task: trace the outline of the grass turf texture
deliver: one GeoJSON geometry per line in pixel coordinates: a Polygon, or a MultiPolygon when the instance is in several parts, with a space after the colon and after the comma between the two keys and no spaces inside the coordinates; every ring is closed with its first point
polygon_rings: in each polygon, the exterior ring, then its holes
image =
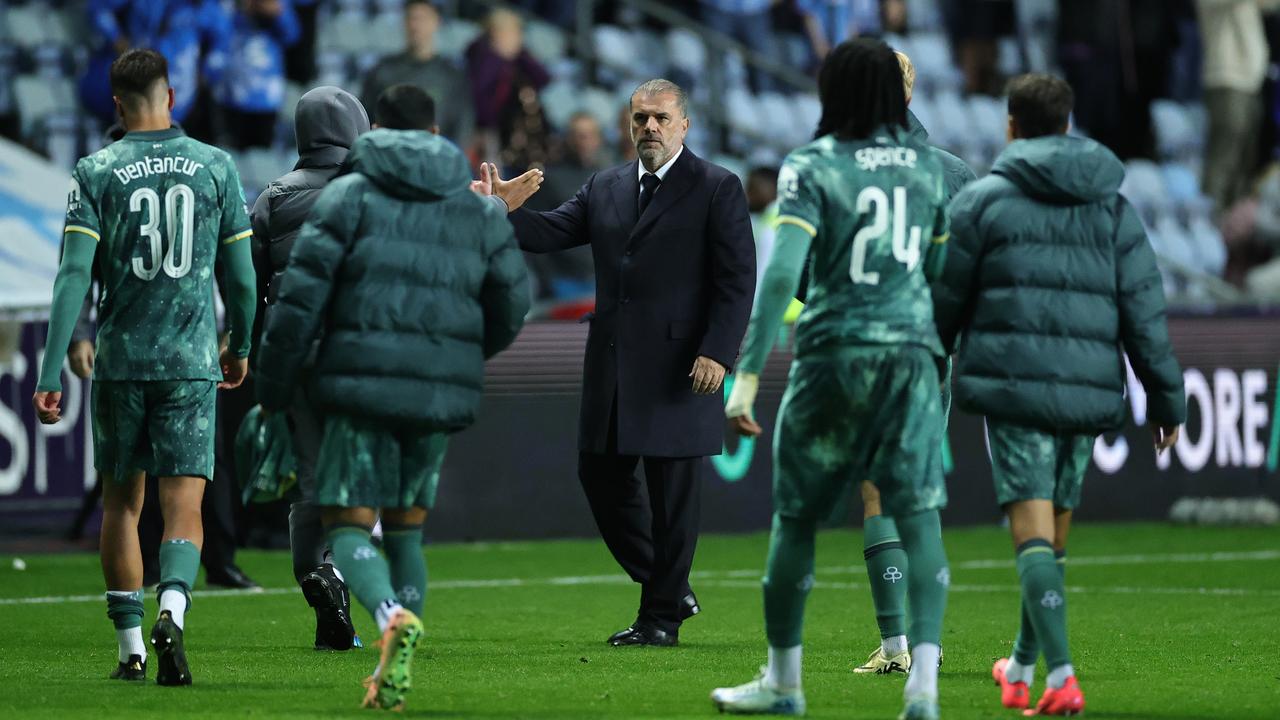
{"type": "MultiPolygon", "coordinates": [[[[608,648],[602,640],[630,620],[638,590],[621,576],[598,540],[435,546],[428,548],[431,584],[423,617],[427,630],[415,664],[415,688],[408,699],[406,714],[434,718],[703,718],[716,716],[707,696],[711,688],[749,681],[764,658],[760,579],[767,537],[704,537],[692,581],[706,612],[686,623],[680,649],[608,648]]],[[[91,555],[27,556],[28,570],[16,572],[9,557],[0,557],[0,717],[362,717],[360,680],[371,671],[378,655],[372,647],[346,653],[312,651],[313,614],[292,586],[287,554],[244,552],[240,564],[270,590],[264,595],[197,596],[187,616],[187,647],[195,684],[188,688],[158,688],[152,661],[146,686],[106,680],[116,661],[114,635],[105,612],[97,559],[91,555]],[[11,599],[59,595],[94,596],[91,600],[39,603],[11,599]]],[[[1082,525],[1073,533],[1067,583],[1073,656],[1092,718],[1274,718],[1280,715],[1279,653],[1280,533],[1272,529],[1191,529],[1154,525],[1082,525]]],[[[810,596],[806,628],[805,687],[812,718],[893,718],[900,709],[902,677],[854,676],[851,671],[878,642],[857,532],[831,532],[818,538],[818,585],[810,596]]],[[[994,658],[1008,653],[1018,624],[1016,582],[1009,539],[999,528],[946,531],[953,583],[944,634],[945,664],[940,676],[943,718],[1018,718],[1001,707],[988,673],[994,658]]],[[[356,608],[356,627],[370,645],[378,634],[366,612],[356,608]]],[[[156,597],[148,592],[144,634],[155,619],[156,597]]],[[[1044,687],[1041,667],[1033,700],[1044,687]]]]}

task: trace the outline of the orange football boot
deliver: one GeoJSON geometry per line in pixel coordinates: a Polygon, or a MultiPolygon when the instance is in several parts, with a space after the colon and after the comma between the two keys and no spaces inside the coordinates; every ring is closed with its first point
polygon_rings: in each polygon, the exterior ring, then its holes
{"type": "Polygon", "coordinates": [[[1067,679],[1063,687],[1057,689],[1047,688],[1035,708],[1024,710],[1023,716],[1073,716],[1082,714],[1085,706],[1083,695],[1075,676],[1067,679]]]}
{"type": "Polygon", "coordinates": [[[1010,683],[1005,673],[1005,669],[1008,663],[1008,658],[1001,658],[994,663],[992,670],[992,676],[995,682],[1001,689],[1001,702],[1004,707],[1014,709],[1026,709],[1029,705],[1029,689],[1027,683],[1020,681],[1010,683]]]}

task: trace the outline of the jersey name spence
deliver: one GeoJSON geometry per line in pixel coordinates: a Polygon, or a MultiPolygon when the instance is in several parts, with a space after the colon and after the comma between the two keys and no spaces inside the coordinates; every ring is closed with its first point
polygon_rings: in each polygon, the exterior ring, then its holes
{"type": "Polygon", "coordinates": [[[944,241],[949,233],[941,163],[931,148],[910,138],[905,131],[883,130],[863,141],[842,141],[828,134],[789,154],[779,175],[779,221],[797,224],[813,235],[808,298],[796,327],[796,355],[832,346],[918,344],[941,356],[942,351],[933,320],[931,296],[923,267],[926,256],[944,241]]]}
{"type": "Polygon", "coordinates": [[[234,243],[251,235],[238,173],[226,152],[191,139],[176,130],[135,133],[80,161],[73,175],[65,232],[86,234],[99,241],[95,263],[102,285],[94,378],[102,380],[221,380],[214,296],[214,273],[219,245],[234,243]]]}

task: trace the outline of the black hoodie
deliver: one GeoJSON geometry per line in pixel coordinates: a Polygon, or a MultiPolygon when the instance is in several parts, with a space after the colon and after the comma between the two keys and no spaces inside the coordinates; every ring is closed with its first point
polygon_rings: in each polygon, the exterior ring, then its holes
{"type": "Polygon", "coordinates": [[[295,115],[295,127],[299,160],[294,169],[268,185],[255,202],[251,215],[255,246],[255,261],[260,289],[270,305],[276,301],[280,276],[285,270],[294,240],[324,187],[335,177],[356,138],[371,128],[365,109],[356,97],[338,87],[322,86],[310,90],[299,99],[295,115]]]}

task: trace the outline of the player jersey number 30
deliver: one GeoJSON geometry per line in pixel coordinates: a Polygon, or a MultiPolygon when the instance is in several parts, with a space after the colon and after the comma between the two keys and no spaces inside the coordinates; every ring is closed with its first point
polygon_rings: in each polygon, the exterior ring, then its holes
{"type": "Polygon", "coordinates": [[[140,235],[147,241],[142,256],[132,257],[132,272],[143,281],[152,281],[162,269],[167,276],[176,279],[186,276],[193,267],[193,236],[195,205],[195,194],[187,184],[175,184],[166,191],[163,198],[153,189],[144,187],[136,189],[129,198],[130,212],[143,213],[140,235]],[[160,232],[162,220],[164,225],[164,238],[160,232]],[[169,248],[165,251],[165,238],[169,248]]]}
{"type": "Polygon", "coordinates": [[[918,265],[921,254],[920,248],[923,231],[919,225],[906,228],[907,202],[906,186],[893,187],[892,221],[889,216],[890,200],[884,190],[876,186],[868,186],[861,191],[856,200],[856,209],[859,214],[873,213],[871,223],[862,227],[855,235],[851,254],[850,277],[855,284],[877,285],[880,279],[879,272],[864,270],[868,242],[883,237],[892,222],[892,251],[894,259],[906,266],[908,273],[918,265]]]}

